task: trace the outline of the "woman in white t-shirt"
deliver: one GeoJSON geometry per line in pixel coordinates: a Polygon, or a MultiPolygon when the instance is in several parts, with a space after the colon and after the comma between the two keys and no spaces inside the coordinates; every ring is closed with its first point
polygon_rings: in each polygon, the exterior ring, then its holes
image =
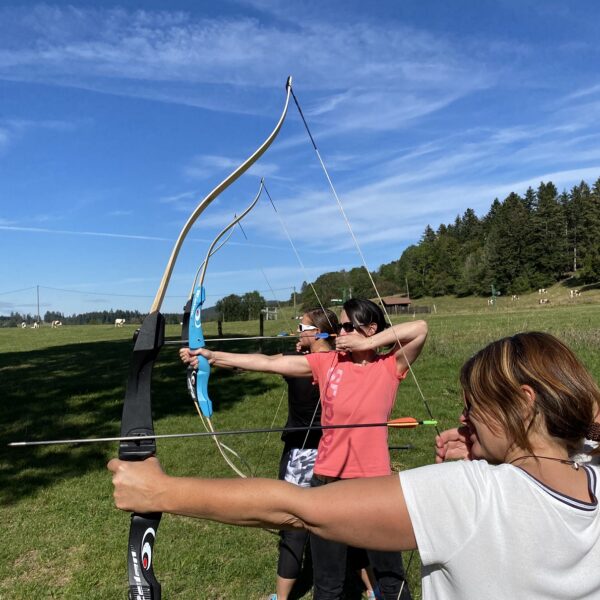
{"type": "Polygon", "coordinates": [[[139,462],[111,461],[117,507],[138,512],[169,512],[247,526],[305,528],[325,538],[356,546],[388,551],[419,549],[423,567],[423,600],[538,599],[596,599],[600,597],[600,519],[597,499],[599,467],[574,462],[570,456],[583,439],[598,433],[593,420],[600,410],[600,390],[589,373],[567,347],[548,333],[522,333],[494,342],[472,357],[460,370],[465,404],[463,419],[471,460],[430,465],[388,476],[338,482],[318,488],[304,489],[281,482],[266,480],[208,480],[168,477],[154,458],[139,462]]]}

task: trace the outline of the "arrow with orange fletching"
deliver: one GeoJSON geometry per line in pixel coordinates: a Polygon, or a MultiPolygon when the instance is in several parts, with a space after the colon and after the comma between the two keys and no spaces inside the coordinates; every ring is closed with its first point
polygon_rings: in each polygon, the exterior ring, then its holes
{"type": "Polygon", "coordinates": [[[157,439],[166,439],[196,437],[203,437],[226,436],[262,433],[291,432],[317,430],[325,430],[359,428],[382,427],[409,429],[419,426],[437,426],[437,420],[418,420],[412,417],[403,417],[384,422],[335,425],[313,425],[309,427],[297,427],[261,428],[237,430],[225,430],[213,432],[199,432],[135,436],[55,440],[12,442],[7,446],[15,447],[53,445],[97,443],[114,442],[118,441],[139,442],[157,439]]]}

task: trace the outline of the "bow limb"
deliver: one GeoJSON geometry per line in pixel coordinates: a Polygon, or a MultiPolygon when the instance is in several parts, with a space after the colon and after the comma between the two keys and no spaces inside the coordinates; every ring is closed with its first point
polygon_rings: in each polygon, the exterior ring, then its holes
{"type": "Polygon", "coordinates": [[[234,219],[214,238],[208,250],[205,258],[200,265],[196,273],[190,292],[190,298],[193,296],[197,283],[201,286],[203,285],[209,260],[215,254],[226,244],[233,234],[233,227],[241,221],[256,205],[262,193],[264,186],[264,178],[261,178],[259,190],[256,196],[250,205],[239,215],[234,215],[234,219]],[[222,239],[225,234],[229,235],[217,246],[217,243],[222,239]]]}
{"type": "Polygon", "coordinates": [[[166,291],[179,251],[186,236],[193,224],[211,202],[254,164],[264,153],[269,147],[277,136],[283,124],[287,113],[292,87],[292,78],[289,77],[286,84],[286,98],[284,108],[279,120],[272,132],[259,148],[227,177],[212,190],[198,205],[184,226],[175,244],[173,249],[153,303],[151,308],[151,312],[160,310],[166,291]]]}
{"type": "Polygon", "coordinates": [[[254,199],[244,211],[238,216],[236,215],[232,221],[217,235],[211,244],[204,260],[194,281],[190,295],[192,295],[196,286],[196,285],[203,286],[209,261],[210,257],[217,251],[213,249],[222,237],[244,218],[256,205],[261,196],[264,186],[264,178],[261,178],[259,189],[254,199]]]}
{"type": "MultiPolygon", "coordinates": [[[[246,209],[238,217],[238,215],[216,236],[210,245],[205,258],[196,275],[190,297],[184,309],[184,314],[182,330],[182,342],[186,343],[192,350],[205,347],[201,318],[205,295],[204,281],[209,260],[215,252],[215,248],[220,239],[245,217],[256,205],[262,193],[264,184],[262,179],[256,196],[246,209]]],[[[188,367],[186,380],[188,389],[200,418],[207,432],[215,432],[212,421],[213,405],[208,393],[208,383],[210,375],[210,365],[204,356],[198,355],[198,368],[188,367]]],[[[238,468],[232,460],[230,454],[245,463],[243,459],[233,450],[223,443],[215,436],[213,439],[218,449],[225,461],[238,476],[246,478],[246,474],[238,468]]]]}
{"type": "MultiPolygon", "coordinates": [[[[151,406],[151,380],[154,363],[164,342],[165,321],[160,311],[176,260],[184,240],[195,221],[215,198],[253,165],[265,152],[277,136],[287,113],[291,91],[291,76],[286,83],[286,98],[283,111],[275,127],[268,137],[254,153],[218,185],[201,201],[185,224],[176,241],[150,310],[134,340],[133,354],[131,358],[121,425],[121,437],[143,436],[147,439],[122,441],[119,447],[119,457],[123,460],[143,460],[156,453],[151,406]]],[[[161,587],[154,574],[153,567],[153,548],[161,513],[145,514],[132,513],[130,526],[128,548],[129,600],[161,600],[161,587]]]]}

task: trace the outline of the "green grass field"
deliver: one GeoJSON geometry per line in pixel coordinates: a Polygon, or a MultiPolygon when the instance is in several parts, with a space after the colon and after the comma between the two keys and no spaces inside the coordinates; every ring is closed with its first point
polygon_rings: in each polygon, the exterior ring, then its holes
{"type": "MultiPolygon", "coordinates": [[[[134,326],[118,329],[108,326],[65,326],[60,329],[0,329],[1,416],[0,425],[0,504],[2,512],[2,542],[0,546],[0,599],[63,598],[126,598],[126,544],[130,517],[113,508],[110,478],[104,464],[117,453],[117,443],[37,448],[7,448],[6,442],[28,439],[82,438],[118,435],[134,326]]],[[[437,299],[436,312],[426,316],[431,330],[426,348],[413,370],[441,429],[455,425],[461,404],[457,378],[458,368],[469,355],[493,339],[524,330],[544,330],[558,335],[577,352],[598,380],[600,376],[600,303],[555,301],[549,306],[536,306],[534,295],[515,304],[504,298],[494,307],[486,307],[485,299],[457,301],[437,299]]],[[[162,521],[155,549],[155,567],[165,598],[202,599],[264,599],[274,590],[277,538],[267,533],[166,515],[162,521]]],[[[210,390],[216,409],[214,420],[217,429],[261,427],[285,423],[285,402],[275,414],[285,388],[281,377],[213,370],[210,390]]],[[[202,427],[185,389],[184,371],[173,346],[163,348],[154,372],[153,401],[156,433],[199,431],[202,427]]],[[[220,477],[232,476],[210,440],[205,439],[158,440],[158,456],[168,473],[220,477]]],[[[244,456],[257,476],[275,477],[281,448],[279,434],[232,437],[229,444],[244,456]]],[[[433,462],[433,428],[422,428],[408,431],[390,431],[390,444],[414,444],[414,450],[392,452],[394,468],[403,469],[433,462]]],[[[401,385],[394,416],[427,417],[414,381],[409,378],[401,385]]],[[[229,323],[224,325],[226,335],[257,335],[258,323],[229,323]]],[[[271,354],[293,346],[292,340],[263,341],[262,350],[271,354]]],[[[415,598],[420,598],[419,565],[416,557],[408,573],[415,598]]],[[[228,343],[226,349],[244,352],[256,351],[256,342],[228,343]]],[[[295,325],[278,321],[266,323],[267,336],[295,325]]],[[[213,323],[205,328],[209,337],[217,334],[213,323]]],[[[178,327],[169,327],[167,336],[178,337],[178,327]]]]}

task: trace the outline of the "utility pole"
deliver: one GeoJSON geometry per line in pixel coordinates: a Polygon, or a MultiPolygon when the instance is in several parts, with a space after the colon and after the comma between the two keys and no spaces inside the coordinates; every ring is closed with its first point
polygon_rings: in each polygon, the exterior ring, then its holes
{"type": "Polygon", "coordinates": [[[293,290],[293,312],[295,318],[297,316],[296,301],[296,288],[294,285],[293,290]]]}
{"type": "Polygon", "coordinates": [[[37,322],[41,324],[40,312],[39,299],[39,285],[36,286],[37,294],[37,322]]]}

